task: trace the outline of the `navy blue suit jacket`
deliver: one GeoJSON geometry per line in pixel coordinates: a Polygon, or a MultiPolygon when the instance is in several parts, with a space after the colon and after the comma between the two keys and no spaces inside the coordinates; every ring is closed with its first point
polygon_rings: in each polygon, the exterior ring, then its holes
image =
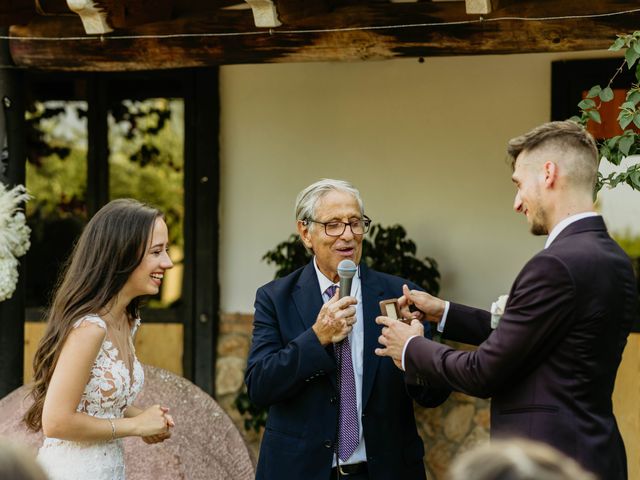
{"type": "Polygon", "coordinates": [[[476,396],[491,397],[491,436],[520,436],[550,444],[569,455],[604,480],[623,480],[627,478],[625,449],[612,410],[612,395],[616,374],[630,329],[638,314],[638,297],[636,283],[629,258],[609,236],[601,217],[590,217],[572,223],[563,230],[548,248],[537,254],[525,265],[512,286],[504,314],[495,332],[491,330],[489,312],[451,303],[443,336],[453,340],[479,345],[476,351],[464,352],[421,339],[412,340],[407,348],[405,362],[408,380],[444,386],[476,396]]]}
{"type": "MultiPolygon", "coordinates": [[[[245,380],[251,400],[256,404],[269,407],[268,421],[262,441],[256,479],[329,480],[337,431],[337,412],[336,368],[332,346],[323,347],[311,328],[323,304],[316,272],[312,262],[282,279],[275,280],[260,288],[256,294],[253,337],[245,380]]],[[[371,270],[360,265],[364,324],[364,336],[362,402],[363,406],[362,422],[370,480],[424,480],[425,474],[423,463],[424,447],[416,428],[412,401],[405,385],[403,373],[397,369],[390,358],[381,358],[375,355],[381,328],[374,320],[380,314],[379,301],[401,296],[403,279],[371,270]]],[[[427,391],[424,387],[409,387],[410,393],[425,406],[436,406],[447,398],[449,389],[427,391]]]]}

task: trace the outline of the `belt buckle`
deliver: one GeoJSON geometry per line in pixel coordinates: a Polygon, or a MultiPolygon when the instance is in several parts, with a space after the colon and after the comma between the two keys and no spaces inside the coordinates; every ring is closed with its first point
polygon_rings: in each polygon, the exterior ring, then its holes
{"type": "Polygon", "coordinates": [[[345,476],[349,476],[351,474],[349,473],[348,473],[342,469],[342,464],[338,465],[338,470],[340,474],[341,475],[345,476]]]}

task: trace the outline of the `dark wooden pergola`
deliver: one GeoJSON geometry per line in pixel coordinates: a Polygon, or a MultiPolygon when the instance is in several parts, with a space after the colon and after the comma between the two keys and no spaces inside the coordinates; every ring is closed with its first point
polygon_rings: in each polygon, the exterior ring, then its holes
{"type": "MultiPolygon", "coordinates": [[[[85,99],[89,106],[88,189],[89,213],[95,212],[108,198],[108,147],[106,133],[106,113],[109,100],[122,94],[120,88],[127,88],[127,99],[155,91],[160,95],[185,98],[185,265],[184,306],[179,315],[185,329],[184,375],[214,395],[215,357],[219,310],[218,261],[218,198],[219,186],[217,66],[226,64],[280,62],[361,60],[452,55],[502,54],[607,49],[616,35],[636,30],[640,24],[640,5],[634,0],[450,0],[417,1],[397,0],[52,0],[4,0],[0,5],[0,98],[1,104],[0,141],[5,121],[8,140],[8,163],[0,166],[0,180],[8,184],[24,183],[26,154],[24,116],[26,90],[44,86],[53,80],[66,78],[86,84],[85,99]],[[139,92],[123,86],[136,83],[143,85],[139,92]]],[[[24,305],[22,282],[12,300],[0,303],[0,398],[22,384],[24,305]]]]}

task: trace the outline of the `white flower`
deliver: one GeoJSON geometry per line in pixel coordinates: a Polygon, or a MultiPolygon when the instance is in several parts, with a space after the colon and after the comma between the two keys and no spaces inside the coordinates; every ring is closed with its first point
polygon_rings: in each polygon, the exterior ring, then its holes
{"type": "Polygon", "coordinates": [[[500,295],[496,301],[492,303],[490,311],[491,315],[491,328],[494,329],[497,327],[502,315],[503,315],[506,305],[508,299],[508,295],[500,295]]]}
{"type": "Polygon", "coordinates": [[[18,260],[12,256],[5,258],[0,258],[0,301],[10,298],[15,290],[18,279],[18,274],[17,270],[18,264],[18,260]]]}
{"type": "Polygon", "coordinates": [[[16,287],[18,279],[18,258],[24,255],[30,247],[29,235],[31,231],[27,225],[25,216],[20,210],[20,205],[30,198],[23,186],[19,185],[9,190],[0,182],[0,301],[11,298],[16,287]]]}

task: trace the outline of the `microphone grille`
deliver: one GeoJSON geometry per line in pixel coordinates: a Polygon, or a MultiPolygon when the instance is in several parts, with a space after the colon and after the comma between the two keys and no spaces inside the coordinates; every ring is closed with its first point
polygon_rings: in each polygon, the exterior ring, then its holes
{"type": "Polygon", "coordinates": [[[357,267],[355,263],[351,260],[345,259],[338,264],[337,271],[340,278],[353,278],[357,271],[357,267]]]}

